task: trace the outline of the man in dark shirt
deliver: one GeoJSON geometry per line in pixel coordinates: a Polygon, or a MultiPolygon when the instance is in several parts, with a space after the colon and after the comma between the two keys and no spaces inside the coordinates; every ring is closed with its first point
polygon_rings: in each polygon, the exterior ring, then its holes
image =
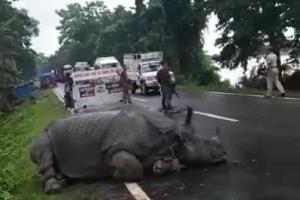
{"type": "Polygon", "coordinates": [[[165,62],[162,61],[160,64],[161,64],[161,66],[157,73],[157,80],[160,85],[161,91],[162,110],[167,110],[172,108],[171,104],[172,96],[172,85],[171,78],[168,66],[165,62]]]}
{"type": "Polygon", "coordinates": [[[64,88],[65,92],[64,99],[65,97],[65,106],[67,109],[70,108],[74,108],[74,104],[73,95],[72,90],[73,92],[73,85],[74,83],[72,78],[69,73],[66,76],[64,88]]]}
{"type": "Polygon", "coordinates": [[[122,89],[123,93],[123,99],[120,100],[120,102],[128,103],[127,102],[130,104],[132,103],[131,100],[129,92],[129,87],[128,83],[129,81],[127,73],[127,68],[124,64],[123,69],[121,73],[119,73],[120,77],[120,81],[119,84],[122,89]]]}

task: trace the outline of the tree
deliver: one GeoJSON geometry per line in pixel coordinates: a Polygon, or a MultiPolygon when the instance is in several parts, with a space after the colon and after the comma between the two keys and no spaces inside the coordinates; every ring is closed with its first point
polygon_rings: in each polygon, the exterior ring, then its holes
{"type": "Polygon", "coordinates": [[[38,22],[32,18],[28,17],[26,10],[19,10],[13,7],[12,6],[10,1],[4,0],[0,0],[0,100],[0,112],[5,111],[3,112],[10,111],[12,107],[13,96],[13,89],[9,86],[18,83],[22,79],[30,79],[35,72],[34,56],[33,58],[34,52],[30,49],[31,43],[31,38],[37,35],[38,31],[37,26],[38,22]]]}
{"type": "Polygon", "coordinates": [[[111,14],[109,21],[109,24],[105,26],[102,30],[100,35],[98,35],[98,38],[96,52],[96,56],[103,55],[113,55],[117,57],[117,59],[122,60],[125,53],[132,51],[131,44],[134,40],[135,36],[131,29],[133,26],[132,24],[133,20],[132,16],[134,15],[131,12],[126,10],[123,6],[118,6],[111,14]]]}
{"type": "Polygon", "coordinates": [[[144,4],[144,0],[135,0],[136,10],[137,17],[138,16],[143,16],[141,15],[145,12],[146,8],[144,4]]]}
{"type": "Polygon", "coordinates": [[[256,0],[248,1],[244,0],[240,1],[223,0],[225,1],[213,0],[209,0],[210,8],[219,18],[218,28],[222,31],[222,36],[215,43],[223,48],[220,55],[217,59],[222,65],[222,67],[233,69],[241,65],[247,71],[247,60],[252,57],[255,57],[261,54],[264,48],[268,46],[272,48],[272,51],[278,56],[278,66],[281,67],[281,62],[280,55],[283,50],[291,50],[300,43],[293,38],[289,38],[284,34],[289,27],[296,27],[298,15],[291,11],[294,0],[256,0]]]}
{"type": "Polygon", "coordinates": [[[193,68],[197,67],[201,68],[201,60],[202,48],[201,31],[206,27],[207,15],[208,13],[205,8],[205,0],[198,0],[194,1],[188,0],[179,0],[175,2],[174,1],[162,0],[162,4],[164,9],[167,21],[169,27],[172,32],[176,46],[177,57],[180,58],[178,62],[182,73],[187,73],[193,68]]]}
{"type": "Polygon", "coordinates": [[[61,47],[55,54],[49,58],[49,62],[54,66],[67,64],[72,64],[78,61],[90,61],[91,64],[97,57],[114,55],[118,60],[123,61],[123,54],[130,53],[143,52],[160,50],[164,52],[167,60],[171,61],[173,66],[185,76],[192,74],[191,79],[199,84],[207,84],[211,81],[216,79],[215,73],[215,69],[211,63],[207,62],[207,58],[202,51],[201,31],[205,26],[208,12],[205,8],[206,0],[182,0],[174,2],[159,0],[151,0],[148,7],[145,5],[143,0],[136,0],[136,13],[119,6],[110,12],[101,1],[90,2],[83,6],[79,4],[69,4],[66,9],[56,11],[61,19],[58,29],[61,33],[60,40],[61,47]]]}
{"type": "Polygon", "coordinates": [[[92,62],[95,57],[95,49],[97,49],[97,44],[96,42],[107,24],[111,14],[102,1],[97,1],[93,2],[88,2],[84,7],[77,3],[73,4],[69,4],[66,9],[58,10],[57,14],[61,17],[60,26],[56,28],[61,32],[59,40],[61,45],[59,52],[64,52],[65,56],[65,62],[74,63],[77,61],[88,61],[92,62]]]}
{"type": "Polygon", "coordinates": [[[2,84],[8,84],[13,83],[17,80],[18,76],[18,71],[22,72],[20,77],[24,79],[28,79],[35,73],[34,56],[34,52],[30,49],[31,43],[31,39],[33,36],[37,36],[38,32],[37,26],[38,22],[27,15],[27,11],[23,9],[19,10],[13,7],[9,1],[5,0],[0,0],[0,66],[0,74],[2,74],[2,78],[1,80],[2,84]]]}

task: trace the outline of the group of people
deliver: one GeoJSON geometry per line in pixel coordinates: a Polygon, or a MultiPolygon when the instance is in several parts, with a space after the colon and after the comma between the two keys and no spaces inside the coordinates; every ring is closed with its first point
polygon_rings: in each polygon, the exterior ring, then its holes
{"type": "MultiPolygon", "coordinates": [[[[163,61],[161,61],[159,69],[158,69],[156,78],[160,86],[161,92],[161,100],[162,110],[168,110],[172,109],[172,103],[171,105],[172,97],[172,96],[175,91],[174,86],[171,79],[170,70],[170,63],[167,63],[163,61]]],[[[120,77],[119,86],[122,88],[123,96],[120,102],[127,103],[131,104],[132,103],[129,91],[129,85],[130,83],[127,72],[127,68],[124,64],[122,67],[122,71],[117,72],[120,77]]],[[[74,83],[72,77],[68,73],[65,80],[64,89],[65,93],[64,97],[65,101],[65,105],[66,109],[70,108],[74,108],[73,89],[73,85],[74,83]]]]}
{"type": "MultiPolygon", "coordinates": [[[[177,93],[175,91],[174,85],[171,78],[170,71],[170,63],[168,62],[161,61],[160,66],[157,72],[156,78],[158,82],[160,87],[161,97],[161,110],[166,111],[172,109],[172,105],[171,103],[172,99],[172,95],[177,93]]],[[[271,50],[266,57],[266,70],[267,90],[266,97],[271,98],[273,89],[273,83],[277,87],[282,97],[285,97],[285,91],[281,83],[278,78],[279,72],[277,65],[277,56],[271,50]]],[[[118,70],[118,74],[120,77],[119,86],[122,88],[123,96],[120,102],[127,103],[131,104],[132,103],[129,91],[130,83],[127,72],[127,66],[123,65],[121,73],[118,70]]],[[[73,80],[69,74],[67,74],[65,85],[65,104],[66,108],[74,108],[74,102],[72,92],[73,84],[73,80]]]]}
{"type": "MultiPolygon", "coordinates": [[[[167,63],[161,60],[160,65],[160,66],[157,72],[156,78],[160,86],[161,96],[161,100],[162,110],[164,111],[172,109],[172,103],[171,105],[172,97],[172,96],[175,91],[174,85],[173,85],[170,73],[170,63],[167,63]]],[[[127,73],[127,68],[124,64],[123,66],[123,70],[120,72],[118,72],[120,79],[119,84],[122,89],[123,93],[123,97],[120,101],[120,102],[132,104],[129,91],[129,84],[130,84],[127,73]]]]}

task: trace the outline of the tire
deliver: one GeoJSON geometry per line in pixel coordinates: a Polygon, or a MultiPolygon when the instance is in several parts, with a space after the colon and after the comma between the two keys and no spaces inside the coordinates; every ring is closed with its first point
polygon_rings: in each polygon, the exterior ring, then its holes
{"type": "Polygon", "coordinates": [[[142,83],[141,86],[141,91],[142,95],[146,95],[144,96],[148,95],[148,89],[145,83],[142,83]]]}

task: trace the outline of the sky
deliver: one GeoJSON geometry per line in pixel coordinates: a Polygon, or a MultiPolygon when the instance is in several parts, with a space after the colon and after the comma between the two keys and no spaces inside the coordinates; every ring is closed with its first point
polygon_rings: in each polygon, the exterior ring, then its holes
{"type": "MultiPolygon", "coordinates": [[[[40,22],[39,27],[40,32],[38,37],[32,39],[32,47],[35,51],[43,53],[48,56],[54,53],[59,47],[58,39],[59,33],[56,28],[59,24],[59,18],[55,11],[61,9],[66,8],[67,4],[76,3],[85,4],[86,0],[20,0],[13,4],[17,7],[27,9],[30,16],[36,19],[40,22]]],[[[217,17],[212,15],[209,19],[208,23],[208,27],[203,31],[205,44],[204,45],[204,49],[208,55],[218,54],[221,50],[214,45],[216,38],[220,35],[216,29],[216,25],[218,21],[217,17]]],[[[237,83],[243,72],[241,68],[233,71],[222,69],[219,73],[221,76],[222,80],[229,79],[232,84],[237,83]]],[[[106,6],[110,9],[114,8],[118,5],[122,5],[128,8],[133,7],[135,0],[103,0],[106,6]]]]}
{"type": "MultiPolygon", "coordinates": [[[[36,19],[40,22],[39,27],[40,32],[38,37],[33,39],[32,42],[33,43],[32,47],[35,51],[43,53],[48,56],[54,53],[59,47],[58,39],[59,33],[56,29],[57,26],[59,26],[59,18],[55,11],[61,9],[66,8],[67,5],[71,3],[76,3],[85,4],[86,0],[20,0],[13,4],[17,7],[24,8],[28,10],[28,15],[36,19]]],[[[108,8],[112,9],[118,5],[122,5],[128,8],[134,5],[134,0],[104,0],[105,4],[108,8]]]]}

